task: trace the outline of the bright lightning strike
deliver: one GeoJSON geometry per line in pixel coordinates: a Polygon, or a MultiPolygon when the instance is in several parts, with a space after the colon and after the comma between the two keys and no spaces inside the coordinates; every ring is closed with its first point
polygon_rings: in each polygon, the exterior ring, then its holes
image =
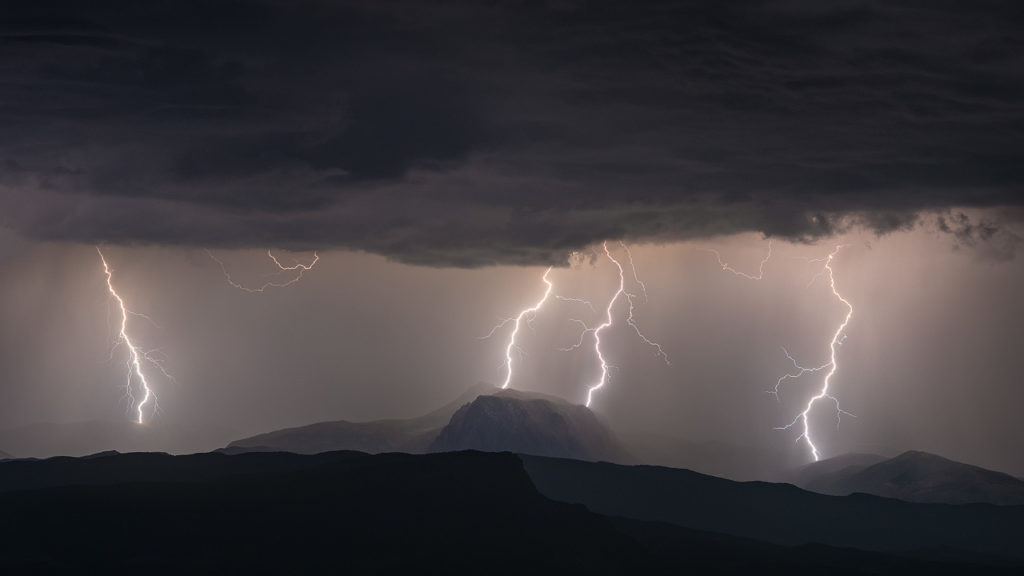
{"type": "Polygon", "coordinates": [[[842,409],[837,398],[829,393],[830,380],[837,370],[836,356],[837,348],[845,339],[845,331],[852,317],[854,310],[853,305],[839,293],[836,287],[832,265],[834,257],[843,246],[837,246],[824,260],[824,268],[815,278],[821,275],[827,275],[832,293],[847,309],[847,314],[834,333],[829,345],[830,355],[829,362],[816,368],[804,368],[784,350],[786,356],[790,359],[797,370],[797,374],[787,374],[779,379],[773,392],[778,398],[778,390],[783,381],[789,378],[796,378],[808,372],[817,372],[828,368],[819,392],[809,400],[804,409],[788,425],[775,428],[779,430],[786,430],[801,422],[803,430],[796,440],[805,440],[810,448],[815,461],[820,460],[820,454],[811,436],[809,421],[809,414],[817,401],[824,399],[828,399],[835,403],[837,426],[842,414],[854,415],[842,409]]]}
{"type": "Polygon", "coordinates": [[[515,323],[509,338],[505,353],[505,360],[503,364],[506,368],[506,376],[501,388],[506,390],[511,382],[513,375],[513,350],[519,350],[516,344],[516,338],[518,334],[523,320],[529,324],[534,316],[548,299],[553,289],[553,284],[548,278],[553,267],[548,267],[541,279],[547,286],[542,298],[533,306],[522,310],[517,316],[504,319],[495,326],[491,330],[483,339],[493,336],[495,332],[510,323],[515,323]]]}
{"type": "Polygon", "coordinates": [[[132,388],[133,379],[138,381],[142,394],[142,399],[135,407],[137,415],[136,422],[140,424],[144,423],[144,414],[148,405],[152,403],[153,407],[151,413],[155,414],[158,409],[156,396],[149,384],[142,369],[142,364],[144,360],[155,366],[164,376],[173,381],[173,377],[168,373],[164,366],[164,358],[154,356],[158,351],[145,351],[140,349],[131,339],[128,333],[128,318],[132,315],[139,316],[151,321],[148,316],[130,311],[122,298],[114,288],[112,278],[112,271],[101,250],[98,245],[96,249],[101,259],[106,277],[106,281],[109,293],[118,303],[121,314],[121,320],[117,340],[114,347],[123,343],[129,350],[126,396],[129,400],[130,405],[134,403],[135,398],[132,388]]]}
{"type": "MultiPolygon", "coordinates": [[[[639,296],[626,290],[625,285],[625,272],[623,266],[611,253],[605,241],[603,247],[605,255],[617,267],[619,278],[619,285],[609,302],[605,311],[606,320],[594,329],[587,328],[585,324],[577,320],[585,328],[577,345],[562,350],[572,350],[582,345],[583,339],[587,332],[592,332],[594,336],[594,348],[596,356],[601,367],[601,374],[597,382],[588,388],[586,406],[590,406],[594,392],[603,387],[608,380],[609,371],[610,367],[601,349],[601,331],[613,325],[613,310],[620,297],[625,295],[629,305],[626,323],[630,325],[641,340],[656,349],[656,354],[662,357],[667,365],[670,361],[661,346],[644,335],[635,321],[634,315],[635,299],[639,296]]],[[[641,287],[646,298],[646,286],[639,280],[629,249],[623,244],[636,281],[641,287]]]]}
{"type": "Polygon", "coordinates": [[[206,254],[219,265],[226,280],[231,286],[244,291],[252,293],[259,293],[263,292],[269,288],[282,288],[293,284],[299,281],[307,271],[312,270],[319,260],[318,252],[314,252],[313,260],[308,264],[297,263],[291,266],[285,266],[272,254],[271,250],[267,250],[267,254],[279,270],[274,274],[279,274],[287,272],[295,272],[294,276],[286,281],[268,281],[258,287],[248,287],[233,280],[224,262],[219,259],[210,251],[206,249],[206,254]]]}

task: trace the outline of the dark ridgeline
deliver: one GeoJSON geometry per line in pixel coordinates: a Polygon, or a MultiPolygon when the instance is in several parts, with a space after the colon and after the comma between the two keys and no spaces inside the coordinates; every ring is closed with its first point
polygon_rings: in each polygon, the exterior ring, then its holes
{"type": "MultiPolygon", "coordinates": [[[[311,456],[277,453],[170,455],[150,454],[109,454],[90,458],[11,461],[0,464],[0,507],[5,512],[0,552],[7,574],[30,571],[183,573],[300,572],[492,574],[558,570],[567,573],[679,573],[684,570],[735,574],[757,572],[816,573],[1012,573],[1021,569],[1024,507],[918,505],[867,496],[840,498],[807,493],[790,486],[733,482],[689,472],[469,451],[427,455],[330,453],[311,456]],[[720,532],[756,532],[789,524],[795,527],[781,539],[798,540],[798,530],[846,523],[849,532],[889,533],[907,527],[900,518],[960,531],[965,548],[956,549],[939,540],[905,549],[901,555],[811,544],[792,547],[680,526],[693,519],[703,522],[716,506],[729,523],[720,532]],[[665,509],[681,514],[670,523],[644,521],[644,510],[622,508],[619,517],[602,515],[604,502],[588,501],[586,507],[559,501],[557,484],[570,487],[573,500],[588,499],[611,488],[618,502],[660,501],[665,509]],[[988,556],[974,543],[982,537],[1003,556],[988,556]],[[773,505],[783,509],[779,516],[764,516],[773,505]],[[666,498],[691,493],[689,503],[666,498]],[[857,510],[877,511],[879,515],[857,514],[857,510]]],[[[809,532],[810,543],[822,541],[809,532]]]]}
{"type": "Polygon", "coordinates": [[[735,535],[792,547],[814,543],[862,549],[908,553],[928,549],[963,550],[974,554],[1024,557],[1024,506],[964,505],[914,503],[864,494],[841,497],[808,492],[792,485],[761,482],[737,482],[684,470],[647,466],[628,466],[529,456],[522,456],[527,472],[540,493],[555,500],[582,504],[597,513],[643,520],[670,522],[679,526],[735,535]]]}

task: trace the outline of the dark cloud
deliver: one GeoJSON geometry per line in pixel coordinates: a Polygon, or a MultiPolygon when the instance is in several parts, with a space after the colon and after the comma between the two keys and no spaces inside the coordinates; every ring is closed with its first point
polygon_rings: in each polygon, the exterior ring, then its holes
{"type": "Polygon", "coordinates": [[[752,230],[795,239],[819,237],[860,225],[882,232],[910,226],[922,211],[1021,205],[1024,193],[1024,8],[1013,2],[977,2],[952,6],[932,2],[776,2],[688,3],[544,3],[294,2],[35,2],[7,8],[0,30],[0,224],[35,238],[86,241],[353,248],[429,265],[468,265],[562,261],[566,251],[603,238],[680,239],[752,230]]]}
{"type": "Polygon", "coordinates": [[[984,257],[998,261],[1003,261],[1013,259],[1022,240],[1014,231],[988,218],[972,219],[966,214],[962,212],[949,212],[937,215],[936,222],[939,231],[952,235],[955,239],[954,248],[959,249],[964,247],[973,249],[984,257]]]}

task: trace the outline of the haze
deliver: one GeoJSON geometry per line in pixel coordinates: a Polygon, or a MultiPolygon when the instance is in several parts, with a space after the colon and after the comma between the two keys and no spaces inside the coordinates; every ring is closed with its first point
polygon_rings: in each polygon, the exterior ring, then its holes
{"type": "MultiPolygon", "coordinates": [[[[607,355],[615,367],[610,383],[595,396],[593,408],[618,430],[640,430],[688,440],[721,442],[792,452],[797,461],[808,456],[793,432],[772,429],[789,421],[821,379],[812,375],[784,384],[779,402],[765,392],[791,368],[780,347],[784,346],[807,367],[827,362],[827,341],[844,311],[821,280],[807,286],[821,266],[802,259],[823,257],[837,243],[847,244],[834,261],[837,286],[856,308],[840,353],[834,389],[844,408],[856,415],[836,426],[833,412],[823,405],[814,421],[826,456],[855,451],[893,454],[913,447],[1021,475],[1024,469],[1016,441],[1024,431],[1015,409],[1024,398],[1017,376],[1024,366],[1015,351],[1024,341],[1024,328],[1006,319],[1021,317],[1024,271],[1016,261],[998,263],[971,250],[953,250],[947,236],[923,229],[886,235],[851,234],[813,246],[776,241],[762,281],[751,280],[723,271],[707,248],[717,249],[731,266],[754,273],[768,242],[752,234],[704,242],[633,246],[631,251],[650,298],[635,314],[646,333],[664,346],[673,364],[667,366],[623,324],[606,331],[607,355]]],[[[366,254],[327,250],[316,268],[295,285],[254,295],[229,287],[216,264],[199,249],[109,247],[116,285],[133,310],[147,314],[160,328],[136,317],[130,323],[145,347],[162,349],[178,385],[153,377],[162,408],[151,424],[188,428],[193,449],[212,449],[235,437],[322,420],[363,420],[417,415],[447,402],[478,381],[500,382],[507,329],[481,341],[493,325],[543,294],[542,268],[492,267],[473,270],[409,266],[366,254]]],[[[2,263],[8,281],[0,289],[3,308],[0,419],[6,429],[34,423],[129,419],[123,396],[125,350],[110,352],[117,313],[111,309],[98,258],[92,246],[29,243],[7,234],[2,263]]],[[[599,316],[580,303],[550,301],[519,339],[526,356],[516,359],[513,388],[549,393],[580,403],[598,373],[591,341],[572,353],[557,350],[578,340],[577,318],[595,326],[599,316]]],[[[553,270],[551,278],[559,295],[590,299],[601,312],[618,281],[610,261],[598,258],[553,270]]],[[[253,250],[218,253],[239,279],[255,282],[271,269],[264,253],[253,250]]]]}

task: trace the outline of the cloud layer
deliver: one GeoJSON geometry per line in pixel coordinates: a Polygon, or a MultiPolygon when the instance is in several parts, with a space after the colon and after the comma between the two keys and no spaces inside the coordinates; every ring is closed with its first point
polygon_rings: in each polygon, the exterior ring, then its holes
{"type": "MultiPolygon", "coordinates": [[[[229,246],[344,247],[430,265],[562,262],[567,251],[607,237],[666,241],[751,230],[789,238],[812,238],[859,224],[881,232],[909,225],[920,212],[962,207],[1021,206],[1024,197],[1024,10],[1014,2],[975,2],[952,9],[929,2],[813,2],[787,1],[716,4],[667,2],[628,6],[612,2],[495,3],[175,2],[37,2],[8,9],[0,36],[0,224],[30,237],[71,241],[229,246]]],[[[996,234],[947,217],[939,226],[991,237],[996,234]]]]}

